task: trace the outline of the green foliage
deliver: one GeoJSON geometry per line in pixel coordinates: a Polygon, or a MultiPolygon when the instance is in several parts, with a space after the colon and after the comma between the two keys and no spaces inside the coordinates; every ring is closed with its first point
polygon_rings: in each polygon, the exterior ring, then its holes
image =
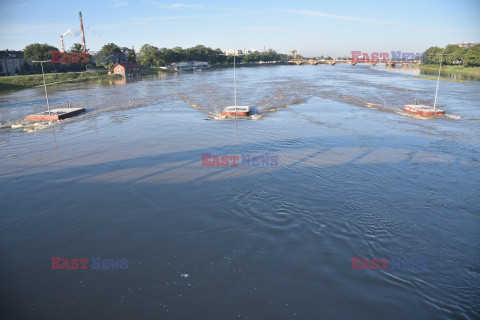
{"type": "Polygon", "coordinates": [[[425,51],[424,56],[423,54],[421,62],[427,64],[439,64],[440,62],[440,57],[438,54],[442,53],[444,51],[440,48],[435,46],[436,47],[431,47],[425,51]]]}
{"type": "Polygon", "coordinates": [[[112,68],[116,63],[120,62],[120,55],[122,52],[121,48],[116,45],[117,44],[111,43],[107,43],[109,44],[104,45],[101,49],[97,55],[97,57],[99,61],[97,61],[96,65],[99,66],[103,67],[108,70],[112,68]]]}
{"type": "Polygon", "coordinates": [[[459,45],[452,44],[451,45],[447,45],[445,49],[443,50],[443,54],[445,54],[443,57],[442,63],[446,64],[447,65],[459,64],[463,59],[464,55],[467,50],[467,48],[463,48],[458,46],[459,45]]]}
{"type": "Polygon", "coordinates": [[[479,66],[480,64],[480,44],[477,44],[467,49],[464,55],[464,65],[467,66],[479,66]]]}
{"type": "Polygon", "coordinates": [[[59,51],[56,47],[45,44],[34,43],[34,44],[27,45],[24,50],[24,56],[27,61],[42,61],[51,60],[52,57],[51,52],[54,51],[59,51]]]}
{"type": "Polygon", "coordinates": [[[128,62],[133,63],[137,63],[136,54],[134,49],[130,50],[128,52],[127,58],[128,62]]]}
{"type": "MultiPolygon", "coordinates": [[[[120,54],[122,52],[121,48],[116,45],[117,44],[112,43],[108,43],[101,48],[100,52],[105,53],[116,54],[116,53],[120,54]]],[[[127,50],[129,49],[127,48],[126,48],[127,50]]]]}
{"type": "Polygon", "coordinates": [[[72,53],[79,53],[83,52],[83,45],[79,43],[76,43],[71,46],[73,47],[71,47],[69,52],[72,53]]]}
{"type": "Polygon", "coordinates": [[[163,65],[163,60],[160,60],[160,52],[158,48],[150,45],[146,44],[141,47],[141,48],[138,54],[137,60],[141,65],[146,66],[156,66],[163,65]]]}
{"type": "MultiPolygon", "coordinates": [[[[225,56],[221,50],[222,49],[214,49],[200,45],[193,47],[184,49],[180,47],[175,47],[171,49],[164,48],[158,49],[157,47],[146,44],[140,49],[137,60],[140,64],[146,66],[162,66],[177,62],[194,61],[204,61],[214,65],[228,63],[233,63],[233,56],[225,56]]],[[[285,60],[287,59],[286,55],[281,55],[272,50],[262,53],[259,52],[236,57],[237,63],[245,62],[246,63],[254,63],[262,61],[264,62],[280,60],[285,60]]]]}
{"type": "Polygon", "coordinates": [[[442,64],[447,65],[457,65],[461,64],[464,66],[476,66],[480,65],[480,44],[477,44],[469,48],[463,48],[458,46],[454,44],[449,44],[444,49],[437,47],[431,47],[425,51],[425,53],[422,57],[422,63],[427,64],[439,64],[441,59],[440,54],[444,54],[442,60],[442,64]]]}
{"type": "MultiPolygon", "coordinates": [[[[51,51],[58,51],[58,48],[45,44],[34,43],[26,46],[24,50],[24,56],[25,60],[30,61],[44,61],[51,60],[52,56],[51,51]]],[[[51,62],[43,64],[45,72],[50,72],[54,70],[55,66],[51,62]]],[[[40,63],[34,63],[32,68],[34,73],[41,73],[41,67],[40,63]]]]}
{"type": "Polygon", "coordinates": [[[249,54],[246,55],[242,57],[242,60],[248,63],[277,61],[281,59],[279,54],[277,54],[274,50],[270,49],[268,51],[264,52],[257,52],[249,54]]]}
{"type": "MultiPolygon", "coordinates": [[[[109,79],[119,75],[107,75],[107,71],[94,72],[96,73],[88,72],[76,72],[58,73],[46,74],[45,77],[47,85],[51,83],[82,82],[85,81],[101,79],[109,79]]],[[[3,91],[18,90],[28,88],[35,86],[43,85],[43,79],[42,75],[25,75],[21,76],[0,77],[0,92],[3,91]]]]}

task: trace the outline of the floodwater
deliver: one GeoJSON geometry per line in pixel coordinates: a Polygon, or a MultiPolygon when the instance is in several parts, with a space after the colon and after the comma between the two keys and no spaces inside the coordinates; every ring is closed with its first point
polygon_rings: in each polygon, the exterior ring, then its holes
{"type": "Polygon", "coordinates": [[[416,100],[432,103],[436,81],[413,78],[407,73],[377,70],[364,66],[312,66],[280,66],[237,69],[238,103],[256,109],[252,120],[217,120],[223,106],[233,104],[232,69],[145,77],[141,80],[60,85],[48,87],[51,105],[64,105],[67,101],[87,109],[87,113],[51,126],[22,126],[22,116],[44,109],[43,87],[0,95],[0,229],[1,319],[235,319],[478,319],[480,315],[480,83],[440,82],[438,102],[451,117],[425,120],[404,115],[401,106],[416,100]],[[52,256],[67,259],[90,259],[86,269],[52,269],[52,256]],[[240,166],[202,166],[202,155],[238,157],[240,166]],[[376,267],[374,259],[383,260],[384,268],[376,267]],[[109,264],[109,258],[129,265],[109,264]],[[261,160],[246,162],[257,155],[261,160]],[[98,258],[103,264],[92,264],[98,258]]]}

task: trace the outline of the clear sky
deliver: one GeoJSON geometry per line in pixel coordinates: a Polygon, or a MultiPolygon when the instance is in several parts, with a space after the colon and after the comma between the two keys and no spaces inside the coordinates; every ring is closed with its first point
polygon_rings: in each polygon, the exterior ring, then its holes
{"type": "MultiPolygon", "coordinates": [[[[265,46],[285,54],[294,47],[307,56],[334,55],[347,55],[353,50],[390,52],[394,50],[405,52],[421,52],[431,46],[438,46],[465,41],[480,42],[480,0],[460,0],[452,1],[436,0],[372,1],[368,0],[346,1],[312,1],[308,0],[284,1],[222,1],[214,0],[208,1],[114,0],[98,1],[88,0],[62,1],[42,0],[0,0],[0,49],[22,50],[26,45],[37,42],[60,46],[59,36],[70,28],[76,31],[80,31],[78,13],[82,11],[87,47],[91,50],[99,50],[103,44],[112,42],[120,46],[139,48],[146,43],[159,47],[190,47],[199,44],[220,49],[261,49],[265,46]]],[[[68,35],[64,38],[66,49],[76,42],[81,42],[81,36],[68,35]]]]}

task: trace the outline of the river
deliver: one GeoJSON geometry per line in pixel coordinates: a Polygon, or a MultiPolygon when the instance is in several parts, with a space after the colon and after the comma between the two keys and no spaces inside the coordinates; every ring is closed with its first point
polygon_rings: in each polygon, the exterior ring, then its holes
{"type": "Polygon", "coordinates": [[[432,103],[436,81],[411,77],[409,73],[378,70],[366,66],[320,65],[316,66],[274,66],[237,69],[238,104],[251,106],[256,111],[252,120],[217,120],[223,106],[233,104],[233,69],[145,77],[141,80],[81,83],[49,86],[50,104],[63,106],[67,101],[87,109],[87,113],[42,129],[22,126],[22,116],[45,109],[43,87],[0,95],[0,122],[6,124],[0,131],[0,259],[2,319],[368,319],[479,319],[480,294],[480,83],[440,82],[438,104],[452,117],[426,120],[404,115],[402,106],[415,100],[432,103]],[[240,166],[210,166],[215,156],[238,159],[240,166]],[[73,259],[90,259],[86,269],[73,268],[73,259]],[[57,269],[68,264],[73,269],[57,269]]]}

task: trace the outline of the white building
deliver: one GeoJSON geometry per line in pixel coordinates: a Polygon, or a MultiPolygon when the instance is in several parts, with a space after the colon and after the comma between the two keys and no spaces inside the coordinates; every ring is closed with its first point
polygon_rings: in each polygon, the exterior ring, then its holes
{"type": "Polygon", "coordinates": [[[472,42],[464,42],[456,44],[460,47],[464,48],[468,48],[474,46],[474,43],[472,42]]]}

